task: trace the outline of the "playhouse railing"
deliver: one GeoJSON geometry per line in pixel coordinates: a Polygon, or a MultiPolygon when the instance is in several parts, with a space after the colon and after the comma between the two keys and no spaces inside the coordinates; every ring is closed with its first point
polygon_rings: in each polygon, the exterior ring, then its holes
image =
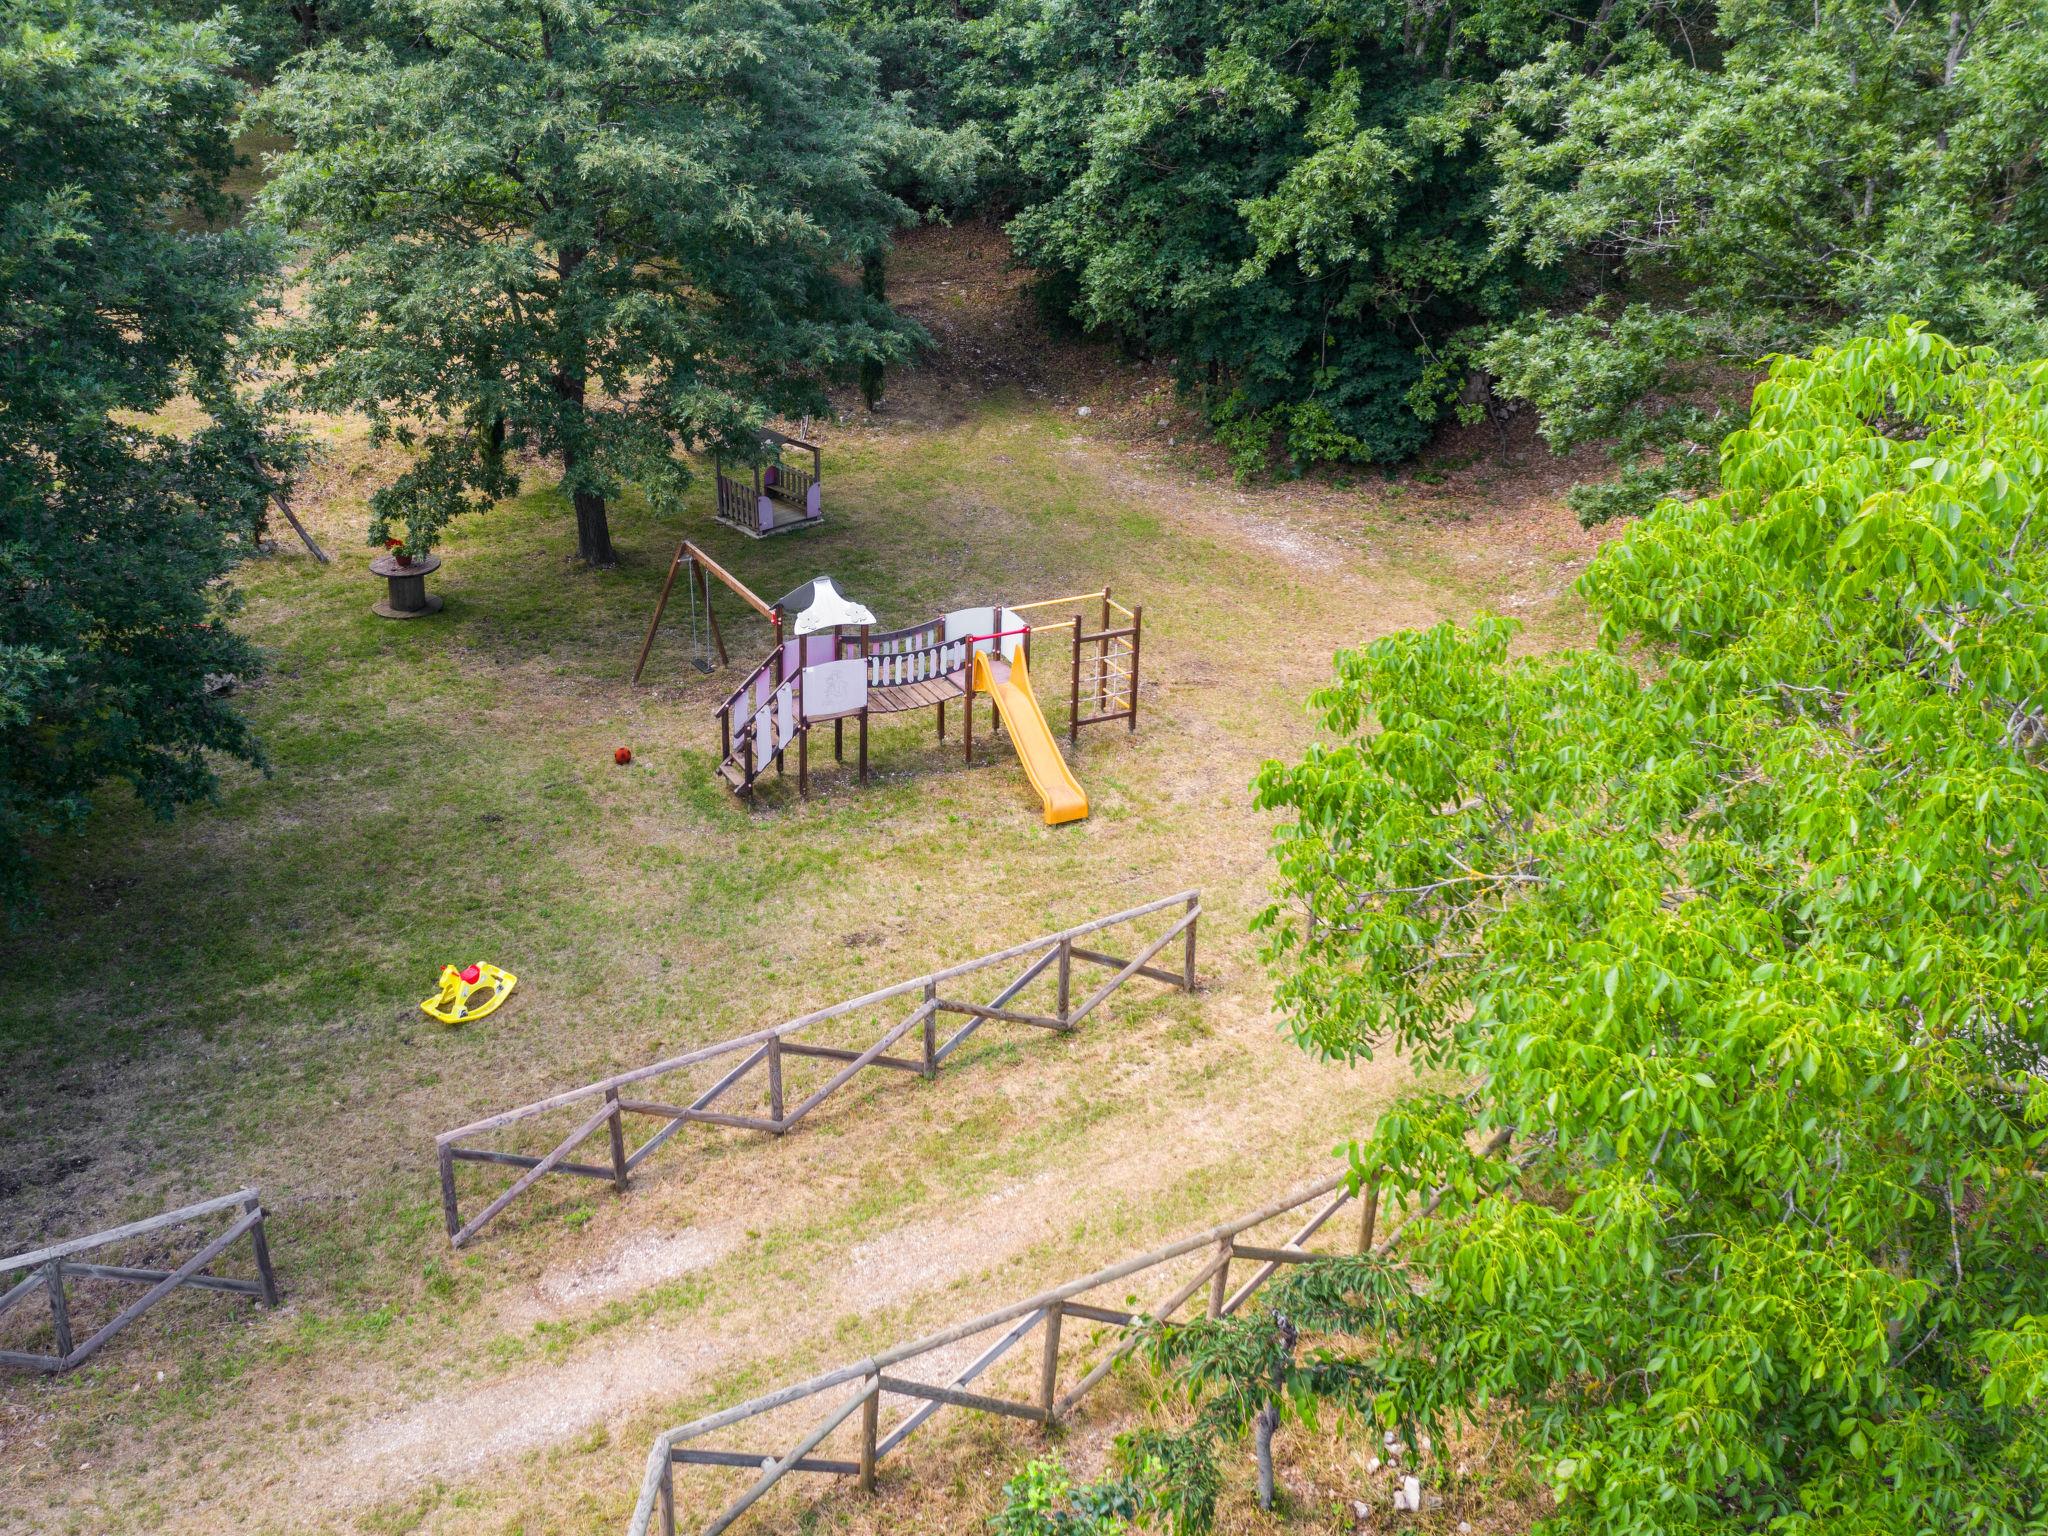
{"type": "Polygon", "coordinates": [[[718,706],[715,712],[720,726],[722,763],[738,773],[736,787],[747,787],[772,765],[780,769],[782,756],[804,724],[802,667],[819,659],[835,659],[841,646],[829,636],[811,636],[778,642],[770,654],[718,706]],[[821,639],[831,644],[834,655],[822,656],[824,648],[811,643],[821,639]]]}
{"type": "Polygon", "coordinates": [[[869,683],[871,687],[900,686],[943,677],[963,664],[964,642],[944,640],[944,620],[937,619],[905,629],[869,634],[866,638],[869,683]]]}
{"type": "Polygon", "coordinates": [[[777,475],[775,484],[767,488],[770,495],[801,508],[806,506],[810,487],[817,483],[817,478],[809,470],[785,463],[776,466],[777,475]]]}
{"type": "Polygon", "coordinates": [[[755,528],[758,522],[758,510],[752,486],[725,475],[722,471],[716,474],[717,514],[719,519],[750,529],[755,528]]]}
{"type": "Polygon", "coordinates": [[[1125,983],[1140,976],[1193,991],[1200,891],[1188,890],[1044,936],[755,1031],[550,1096],[443,1133],[436,1140],[445,1221],[452,1242],[460,1247],[546,1174],[602,1179],[624,1191],[631,1172],[686,1125],[703,1124],[784,1134],[865,1069],[889,1069],[934,1078],[943,1062],[987,1021],[1002,1021],[1063,1033],[1073,1030],[1125,983]],[[864,1048],[800,1038],[821,1025],[915,995],[917,1005],[864,1048]],[[577,1124],[549,1150],[536,1154],[475,1145],[476,1139],[564,1110],[579,1116],[577,1124]],[[455,1172],[458,1161],[521,1169],[518,1178],[465,1223],[461,1218],[455,1172]],[[740,1059],[683,1105],[643,1099],[634,1091],[652,1079],[736,1057],[740,1059]],[[1129,959],[1096,950],[1087,941],[1104,930],[1137,923],[1175,908],[1183,909],[1129,959]],[[827,1081],[790,1106],[785,1099],[785,1057],[844,1063],[827,1081]],[[1020,960],[1024,968],[984,1003],[958,995],[956,982],[1020,960]],[[734,1089],[758,1072],[755,1085],[766,1090],[766,1114],[741,1112],[733,1103],[734,1089]],[[572,1162],[569,1154],[600,1133],[609,1136],[609,1163],[572,1162]],[[666,1122],[629,1152],[624,1118],[628,1113],[666,1122]],[[1072,971],[1076,961],[1113,974],[1076,1000],[1072,971]],[[1028,987],[1051,973],[1050,1012],[1017,1003],[1028,987]],[[1181,948],[1177,970],[1151,963],[1177,939],[1181,948]],[[942,1041],[939,1020],[950,1014],[966,1021],[942,1041]],[[887,1054],[914,1033],[921,1043],[909,1056],[887,1054]]]}

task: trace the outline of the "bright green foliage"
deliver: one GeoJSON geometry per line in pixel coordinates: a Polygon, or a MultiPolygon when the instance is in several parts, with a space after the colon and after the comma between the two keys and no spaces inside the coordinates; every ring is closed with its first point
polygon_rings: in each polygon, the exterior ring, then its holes
{"type": "Polygon", "coordinates": [[[988,1523],[995,1536],[1119,1536],[1142,1527],[1141,1521],[1155,1509],[1151,1497],[1140,1479],[1116,1476],[1086,1485],[1075,1483],[1056,1455],[1029,1461],[1003,1489],[1004,1504],[988,1523]]]}
{"type": "Polygon", "coordinates": [[[2033,0],[1902,8],[1888,0],[1723,0],[1703,27],[1657,41],[1636,35],[1597,73],[1563,49],[1503,78],[1504,114],[1489,143],[1500,176],[1498,224],[1502,240],[1544,269],[1571,274],[1583,310],[1537,314],[1495,337],[1485,352],[1506,393],[1531,400],[1558,450],[1609,437],[1629,473],[1620,487],[1577,498],[1587,521],[1645,509],[1663,492],[1709,486],[1714,445],[1731,424],[1717,381],[1744,382],[1755,357],[1848,335],[1905,311],[1964,341],[2001,344],[2016,356],[2048,352],[2039,252],[2048,224],[2038,149],[2048,125],[2048,31],[2033,0]]]}
{"type": "Polygon", "coordinates": [[[874,94],[872,64],[822,21],[815,0],[689,0],[636,10],[585,0],[382,0],[378,33],[413,37],[404,53],[382,42],[329,46],[298,61],[265,98],[265,112],[295,138],[265,197],[306,244],[306,314],[278,334],[277,351],[302,369],[296,396],[310,407],[367,411],[378,434],[419,449],[415,465],[373,498],[373,543],[401,524],[408,547],[423,551],[449,518],[511,491],[504,450],[521,445],[560,460],[586,561],[612,560],[605,501],[630,479],[659,502],[675,499],[689,479],[676,445],[750,457],[762,418],[823,411],[826,383],[908,355],[918,333],[860,285],[857,269],[908,213],[874,178],[914,135],[874,94]]]}
{"type": "MultiPolygon", "coordinates": [[[[1273,1507],[1272,1435],[1288,1417],[1314,1431],[1331,1408],[1348,1417],[1373,1412],[1390,1382],[1386,1360],[1338,1348],[1345,1338],[1380,1335],[1400,1316],[1410,1286],[1404,1270],[1378,1255],[1318,1260],[1286,1273],[1263,1290],[1254,1309],[1184,1324],[1149,1322],[1141,1340],[1150,1363],[1172,1372],[1191,1413],[1181,1430],[1146,1428],[1125,1433],[1115,1442],[1113,1475],[1093,1485],[1075,1486],[1056,1461],[1033,1462],[1006,1489],[1006,1506],[992,1526],[1002,1536],[1056,1536],[1124,1528],[1085,1524],[1093,1512],[1107,1510],[1117,1519],[1151,1516],[1151,1528],[1198,1536],[1213,1529],[1224,1477],[1219,1451],[1249,1434],[1254,1438],[1261,1507],[1273,1507]],[[1060,1524],[1079,1515],[1085,1523],[1060,1524]]],[[[1414,1450],[1413,1425],[1404,1425],[1414,1450]]]]}
{"type": "Polygon", "coordinates": [[[1266,915],[1282,1007],[1303,1045],[1341,1061],[1393,1043],[1474,1093],[1413,1089],[1351,1153],[1355,1172],[1400,1195],[1454,1187],[1410,1251],[1427,1284],[1395,1306],[1378,1338],[1381,1420],[1426,1425],[1506,1409],[1562,1502],[1554,1528],[1598,1532],[2034,1530],[2048,1499],[2048,1200],[2038,1160],[2048,1113],[2048,901],[2048,363],[2005,365],[1897,321],[1883,334],[1773,364],[1746,425],[1722,445],[1718,496],[1663,506],[1593,563],[1582,586],[1604,621],[1599,651],[1523,659],[1501,620],[1399,635],[1338,658],[1338,681],[1315,700],[1339,743],[1261,773],[1259,800],[1287,816],[1275,843],[1284,900],[1266,915]],[[1479,1135],[1511,1126],[1524,1167],[1476,1157],[1479,1135]]]}
{"type": "MultiPolygon", "coordinates": [[[[1276,441],[1291,464],[1317,459],[1388,461],[1412,455],[1464,381],[1471,327],[1512,314],[1518,295],[1515,263],[1493,247],[1488,228],[1492,179],[1481,150],[1499,62],[1528,59],[1550,41],[1584,33],[1565,11],[1491,7],[1464,18],[1347,0],[1216,3],[1188,0],[1132,9],[1017,1],[997,14],[1017,86],[1006,124],[1035,200],[1010,227],[1021,255],[1051,273],[1050,296],[1078,320],[1173,360],[1182,385],[1205,387],[1214,418],[1241,471],[1260,469],[1276,441]]],[[[1603,9],[1616,26],[1629,7],[1603,9]]]]}
{"type": "Polygon", "coordinates": [[[8,145],[0,185],[0,906],[26,900],[32,840],[82,821],[95,785],[120,778],[162,815],[212,791],[209,748],[256,760],[256,746],[242,720],[204,685],[209,674],[251,674],[257,659],[223,622],[230,596],[219,582],[261,526],[267,490],[291,456],[234,397],[233,336],[247,328],[272,256],[264,241],[242,233],[198,234],[179,227],[226,213],[218,188],[231,164],[227,127],[240,102],[232,45],[218,25],[142,21],[84,0],[13,4],[0,21],[0,137],[8,145]],[[189,390],[212,418],[198,433],[180,439],[131,423],[189,390]]]}

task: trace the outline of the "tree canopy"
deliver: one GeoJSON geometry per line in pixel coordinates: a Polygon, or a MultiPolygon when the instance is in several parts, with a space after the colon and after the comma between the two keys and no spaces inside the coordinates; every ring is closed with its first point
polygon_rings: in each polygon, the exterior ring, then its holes
{"type": "Polygon", "coordinates": [[[2041,999],[2048,976],[2048,539],[2048,362],[2008,363],[1899,321],[1880,334],[1774,362],[1745,424],[1721,445],[1718,495],[1664,504],[1595,560],[1582,583],[1604,626],[1599,650],[1524,658],[1501,619],[1398,635],[1338,657],[1336,681],[1314,701],[1337,741],[1261,773],[1258,800],[1283,815],[1275,846],[1281,899],[1265,917],[1281,1007],[1303,1046],[1340,1062],[1395,1045],[1448,1087],[1411,1089],[1350,1152],[1355,1174],[1407,1195],[1448,1183],[1460,1194],[1415,1231],[1416,1288],[1389,1287],[1369,1350],[1380,1422],[1437,1427],[1489,1409],[1507,1413],[1560,1498],[1558,1528],[1599,1532],[2031,1530],[2048,1500],[2048,1448],[2036,1407],[2048,1383],[2048,1198],[2037,1167],[2048,1115],[2041,999]],[[1475,1137],[1510,1127],[1524,1163],[1479,1158],[1475,1137]]]}
{"type": "Polygon", "coordinates": [[[268,207],[300,239],[306,260],[306,312],[276,333],[275,351],[298,369],[295,398],[313,408],[364,410],[378,433],[418,449],[414,465],[373,497],[373,543],[393,532],[422,552],[453,515],[487,505],[512,489],[505,449],[521,445],[560,461],[586,561],[611,562],[606,500],[631,481],[657,502],[674,498],[689,479],[676,445],[755,457],[762,419],[824,410],[826,382],[907,357],[919,333],[844,268],[878,251],[909,211],[875,179],[913,132],[874,92],[872,65],[806,0],[701,0],[628,12],[591,0],[382,0],[386,24],[369,43],[336,42],[296,60],[265,98],[264,112],[294,138],[265,194],[268,207]],[[387,43],[402,13],[409,44],[387,43]]]}
{"type": "MultiPolygon", "coordinates": [[[[1465,379],[1464,332],[1511,316],[1518,291],[1516,262],[1495,249],[1486,226],[1492,178],[1483,153],[1491,68],[1487,46],[1470,34],[1401,33],[1402,17],[1344,0],[1288,0],[1281,4],[1170,4],[1127,11],[1019,2],[1001,11],[1000,45],[1011,57],[1006,130],[1030,194],[1010,228],[1021,257],[1046,271],[1048,297],[1079,321],[1172,360],[1182,386],[1199,391],[1243,472],[1263,467],[1275,447],[1292,466],[1323,459],[1387,462],[1412,456],[1465,379]]],[[[1534,17],[1524,35],[1497,39],[1516,58],[1568,27],[1534,17]]]]}
{"type": "Polygon", "coordinates": [[[1544,269],[1569,274],[1569,308],[1540,308],[1495,336],[1485,354],[1507,391],[1537,406],[1545,434],[1558,449],[1610,438],[1625,466],[1620,481],[1577,496],[1586,520],[1643,511],[1664,491],[1710,487],[1717,444],[1755,357],[1854,334],[1902,311],[1961,341],[1996,344],[2021,357],[2048,353],[2039,251],[2048,223],[2038,150],[2048,123],[2048,47],[2037,6],[2005,0],[1927,8],[1864,0],[1792,5],[1780,0],[1723,0],[1681,47],[1635,35],[1600,71],[1585,73],[1578,57],[1557,51],[1506,75],[1492,148],[1499,175],[1498,238],[1544,269]]]}
{"type": "Polygon", "coordinates": [[[1054,311],[1175,363],[1180,383],[1207,408],[1240,467],[1408,458],[1444,420],[1527,404],[1556,449],[1606,442],[1622,472],[1573,498],[1586,521],[1643,512],[1663,493],[1710,491],[1720,442],[1763,354],[1844,339],[1900,311],[1957,338],[2031,356],[2048,349],[2039,312],[2048,62],[2036,6],[2011,0],[1920,9],[1883,0],[1727,0],[1556,6],[1217,0],[1120,9],[1031,0],[945,6],[926,0],[835,0],[835,10],[938,124],[975,123],[1013,163],[982,178],[1054,311]]]}
{"type": "Polygon", "coordinates": [[[232,163],[228,127],[241,102],[234,43],[221,25],[142,19],[87,0],[41,0],[11,6],[0,23],[0,134],[8,147],[0,187],[0,905],[20,906],[29,894],[31,844],[83,820],[99,783],[122,779],[163,815],[213,790],[209,749],[256,759],[254,739],[208,677],[255,672],[257,657],[224,621],[232,599],[220,581],[260,528],[267,495],[291,453],[237,397],[234,341],[250,328],[273,251],[256,233],[198,228],[228,212],[220,187],[232,163]],[[206,414],[199,431],[177,436],[144,424],[146,417],[188,391],[206,414]]]}

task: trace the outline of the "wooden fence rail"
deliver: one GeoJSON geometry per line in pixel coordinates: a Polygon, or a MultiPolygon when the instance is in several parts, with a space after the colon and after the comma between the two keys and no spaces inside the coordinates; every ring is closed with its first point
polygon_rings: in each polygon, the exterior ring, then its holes
{"type": "MultiPolygon", "coordinates": [[[[1169,1318],[1206,1286],[1209,1317],[1236,1313],[1279,1267],[1323,1257],[1305,1247],[1345,1205],[1355,1202],[1343,1174],[1335,1174],[1258,1210],[981,1316],[704,1417],[656,1437],[628,1536],[673,1536],[677,1529],[676,1466],[738,1467],[758,1472],[752,1484],[701,1527],[700,1536],[719,1536],[791,1471],[854,1477],[863,1491],[873,1491],[877,1464],[945,1406],[963,1407],[1050,1426],[1064,1419],[1140,1341],[1137,1324],[1169,1318]],[[696,1440],[793,1404],[851,1387],[792,1449],[784,1453],[694,1446],[696,1440]],[[1088,1293],[1198,1255],[1202,1261],[1190,1273],[1182,1272],[1149,1311],[1138,1313],[1081,1299],[1088,1293]],[[1024,1372],[1024,1396],[968,1390],[1036,1329],[1043,1338],[1036,1370],[1024,1372]],[[920,1359],[1000,1328],[1002,1334],[943,1383],[921,1382],[904,1372],[920,1359]],[[1064,1320],[1072,1318],[1124,1331],[1096,1360],[1081,1370],[1093,1340],[1067,1352],[1080,1358],[1063,1368],[1064,1320]],[[1278,1244],[1248,1242],[1246,1233],[1305,1207],[1314,1207],[1309,1217],[1278,1244]],[[827,1439],[858,1411],[861,1417],[853,1456],[816,1455],[827,1439]],[[912,1408],[884,1434],[880,1406],[888,1396],[909,1399],[912,1408]],[[1257,1266],[1234,1291],[1230,1288],[1230,1266],[1239,1261],[1257,1266]],[[1077,1369],[1081,1373],[1063,1393],[1059,1382],[1077,1369]]],[[[1370,1184],[1359,1195],[1358,1251],[1388,1251],[1409,1222],[1434,1213],[1446,1191],[1438,1189],[1385,1235],[1378,1234],[1379,1190],[1370,1184]]],[[[1506,1146],[1510,1132],[1500,1131],[1481,1151],[1490,1157],[1506,1146]]]]}
{"type": "Polygon", "coordinates": [[[0,1260],[0,1277],[26,1270],[26,1276],[0,1295],[0,1315],[41,1289],[48,1302],[55,1348],[49,1353],[0,1349],[0,1364],[55,1374],[78,1366],[165,1297],[181,1287],[247,1294],[273,1307],[279,1302],[264,1229],[265,1216],[257,1189],[249,1188],[114,1228],[0,1260]],[[79,1261],[74,1256],[231,1211],[236,1213],[228,1226],[175,1269],[165,1270],[79,1261]],[[73,1279],[92,1279],[149,1285],[146,1292],[81,1342],[75,1342],[66,1283],[73,1279]],[[229,1278],[205,1273],[243,1235],[250,1237],[257,1273],[256,1279],[229,1278]]]}
{"type": "Polygon", "coordinates": [[[821,1009],[777,1025],[709,1045],[444,1132],[436,1140],[446,1230],[459,1248],[541,1178],[551,1174],[605,1180],[623,1191],[632,1171],[689,1123],[784,1134],[865,1069],[887,1069],[930,1077],[984,1022],[997,1021],[1070,1032],[1134,975],[1193,991],[1200,896],[1190,889],[821,1009]],[[917,1005],[863,1050],[798,1039],[814,1027],[915,994],[917,1005]],[[578,1107],[585,1112],[574,1128],[546,1154],[533,1155],[470,1145],[471,1140],[553,1112],[578,1107]],[[521,1169],[517,1179],[465,1223],[461,1218],[455,1174],[458,1161],[521,1169]],[[681,1105],[631,1093],[651,1079],[729,1057],[740,1058],[706,1089],[681,1105]],[[1165,931],[1125,959],[1076,942],[1175,908],[1182,909],[1165,931]],[[784,1069],[788,1058],[844,1063],[826,1082],[793,1104],[786,1103],[784,1069]],[[986,1003],[955,995],[952,983],[1019,960],[1024,968],[986,1003]],[[755,1073],[765,1077],[766,1113],[742,1113],[715,1106],[755,1073]],[[1051,970],[1057,981],[1051,1013],[1011,1006],[1027,987],[1051,970]],[[602,1163],[571,1160],[570,1154],[602,1129],[608,1134],[610,1158],[602,1163]],[[1074,962],[1109,970],[1112,974],[1075,1003],[1074,962]],[[666,1122],[629,1152],[624,1116],[646,1116],[666,1122]],[[1178,970],[1150,963],[1175,939],[1182,941],[1178,970]],[[941,1042],[938,1020],[950,1014],[966,1021],[941,1042]],[[889,1053],[915,1032],[917,1038],[902,1055],[889,1053]]]}

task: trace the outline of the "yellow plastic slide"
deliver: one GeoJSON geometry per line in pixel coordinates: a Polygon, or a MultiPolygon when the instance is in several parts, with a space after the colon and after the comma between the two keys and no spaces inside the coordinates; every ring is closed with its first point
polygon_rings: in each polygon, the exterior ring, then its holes
{"type": "Polygon", "coordinates": [[[1007,679],[997,681],[986,652],[974,654],[974,690],[991,694],[1029,781],[1043,802],[1045,823],[1057,825],[1087,818],[1087,797],[1067,767],[1032,692],[1024,654],[1020,646],[1009,663],[1007,679]]]}

